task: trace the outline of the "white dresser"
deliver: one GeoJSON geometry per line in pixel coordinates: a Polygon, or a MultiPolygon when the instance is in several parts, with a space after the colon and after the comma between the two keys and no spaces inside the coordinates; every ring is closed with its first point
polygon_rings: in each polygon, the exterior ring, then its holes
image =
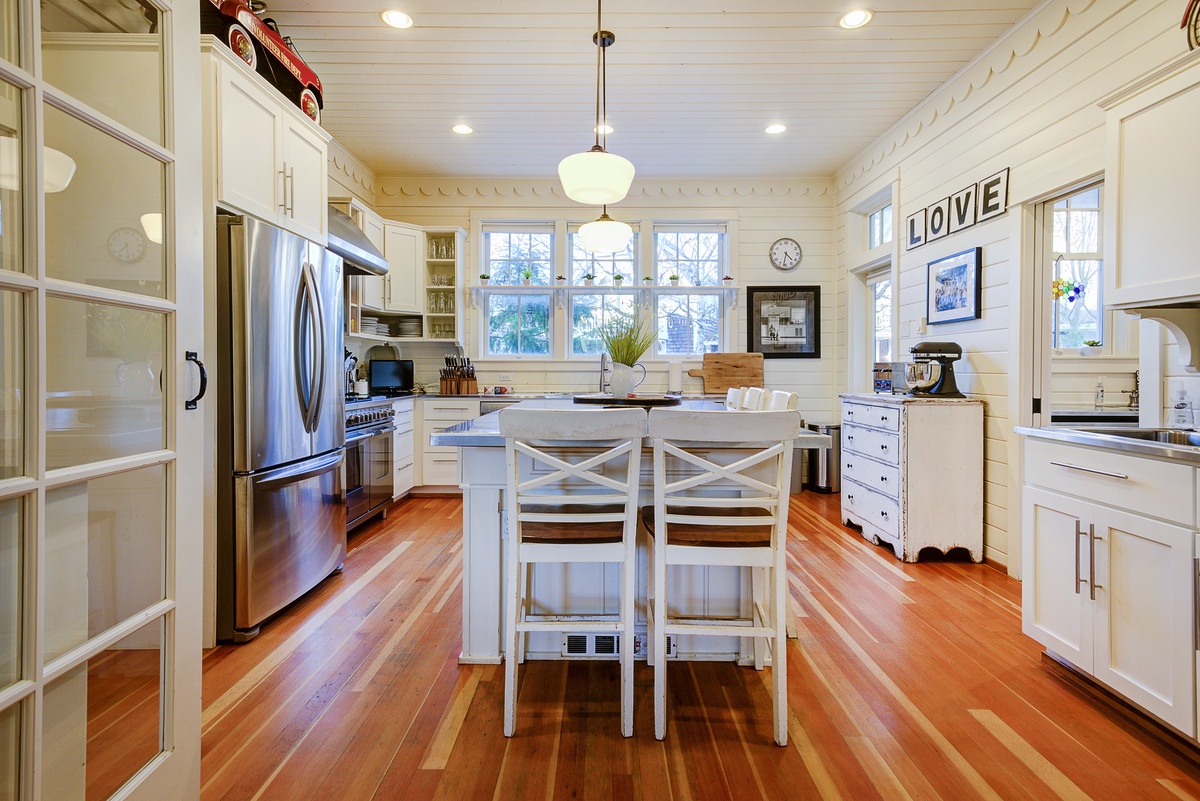
{"type": "Polygon", "coordinates": [[[974,399],[939,399],[879,394],[843,394],[842,398],[841,463],[841,502],[843,519],[862,528],[863,537],[875,543],[886,542],[903,561],[916,562],[923,548],[932,548],[944,553],[955,547],[966,548],[975,563],[983,560],[983,401],[974,399]]]}

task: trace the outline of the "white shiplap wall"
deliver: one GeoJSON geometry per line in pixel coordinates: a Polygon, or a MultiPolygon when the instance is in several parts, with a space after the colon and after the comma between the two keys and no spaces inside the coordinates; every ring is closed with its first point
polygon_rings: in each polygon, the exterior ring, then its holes
{"type": "MultiPolygon", "coordinates": [[[[1051,0],[927,99],[838,174],[837,236],[840,266],[847,267],[846,213],[879,189],[882,176],[899,175],[898,231],[903,231],[904,217],[1006,167],[1010,168],[1009,211],[1005,215],[910,252],[900,252],[898,307],[901,354],[918,341],[948,339],[960,343],[967,354],[957,370],[962,391],[987,400],[985,432],[985,546],[988,559],[1007,564],[1015,572],[1018,483],[1018,442],[1012,427],[1027,421],[1032,370],[1030,363],[1031,293],[1045,288],[1031,286],[1032,265],[1022,257],[1031,226],[1023,205],[1103,171],[1104,116],[1096,101],[1136,78],[1184,54],[1187,45],[1179,28],[1180,3],[1154,0],[1051,0]],[[926,264],[936,258],[977,246],[984,248],[982,319],[916,330],[925,312],[926,264]]],[[[844,269],[839,278],[839,303],[846,297],[848,285],[844,269]]]]}

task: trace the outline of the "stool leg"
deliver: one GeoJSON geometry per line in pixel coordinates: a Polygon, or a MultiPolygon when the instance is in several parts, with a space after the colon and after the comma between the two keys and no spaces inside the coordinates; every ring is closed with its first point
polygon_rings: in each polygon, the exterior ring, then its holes
{"type": "MultiPolygon", "coordinates": [[[[751,576],[752,596],[751,621],[752,625],[760,626],[768,626],[768,621],[758,619],[758,608],[766,610],[768,606],[767,597],[768,591],[766,569],[757,567],[751,567],[747,569],[751,576]]],[[[763,670],[765,665],[766,637],[752,637],[754,664],[756,670],[763,670]]]]}
{"type": "Polygon", "coordinates": [[[654,673],[655,735],[658,740],[665,739],[665,692],[667,663],[666,654],[666,636],[665,629],[667,606],[667,595],[665,553],[659,542],[659,537],[655,537],[653,558],[654,582],[657,597],[653,606],[654,622],[654,637],[652,645],[654,649],[654,673]]]}
{"type": "Polygon", "coordinates": [[[513,736],[515,729],[517,667],[519,646],[518,641],[517,624],[523,604],[519,563],[519,547],[517,543],[510,541],[510,551],[507,575],[507,585],[508,599],[505,632],[505,648],[504,733],[507,738],[513,736]]]}
{"type": "Polygon", "coordinates": [[[786,746],[788,731],[787,673],[786,652],[787,648],[786,625],[787,610],[786,575],[780,558],[771,572],[771,620],[774,630],[772,646],[772,668],[775,741],[779,746],[786,746]]]}
{"type": "Polygon", "coordinates": [[[633,736],[634,708],[634,664],[633,641],[634,598],[636,592],[634,562],[635,549],[631,540],[627,536],[625,558],[622,564],[622,585],[621,614],[622,624],[620,652],[622,674],[621,687],[622,711],[622,734],[626,737],[633,736]]]}

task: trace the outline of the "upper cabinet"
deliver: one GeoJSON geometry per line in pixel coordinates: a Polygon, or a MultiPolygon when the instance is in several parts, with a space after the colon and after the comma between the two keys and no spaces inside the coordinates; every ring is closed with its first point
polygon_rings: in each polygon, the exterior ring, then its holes
{"type": "Polygon", "coordinates": [[[384,310],[420,314],[423,310],[423,291],[424,285],[419,257],[424,247],[424,234],[420,227],[389,221],[383,224],[384,247],[383,252],[388,261],[389,271],[384,280],[384,310]]]}
{"type": "Polygon", "coordinates": [[[211,37],[204,37],[202,50],[206,55],[207,80],[212,92],[210,105],[215,142],[216,201],[232,210],[244,212],[323,244],[327,236],[327,144],[330,136],[211,37]]]}
{"type": "Polygon", "coordinates": [[[1200,126],[1200,49],[1101,102],[1107,113],[1105,253],[1113,255],[1105,266],[1105,305],[1130,309],[1200,301],[1200,248],[1196,247],[1197,210],[1195,195],[1200,183],[1200,164],[1195,147],[1200,126]]]}

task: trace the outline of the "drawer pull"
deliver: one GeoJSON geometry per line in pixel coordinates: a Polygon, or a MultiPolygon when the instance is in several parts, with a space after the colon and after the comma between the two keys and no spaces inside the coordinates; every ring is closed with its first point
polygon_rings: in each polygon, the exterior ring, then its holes
{"type": "Polygon", "coordinates": [[[845,439],[849,442],[853,442],[854,440],[854,435],[852,434],[847,434],[845,439]]]}
{"type": "Polygon", "coordinates": [[[880,513],[881,517],[885,519],[889,519],[889,514],[885,511],[881,511],[880,513]]]}
{"type": "Polygon", "coordinates": [[[888,449],[888,445],[886,444],[881,444],[880,447],[881,451],[882,451],[886,452],[888,449]]]}
{"type": "Polygon", "coordinates": [[[885,423],[889,421],[887,415],[881,415],[880,417],[880,421],[885,423]]]}
{"type": "Polygon", "coordinates": [[[854,501],[854,495],[849,493],[846,497],[848,502],[853,503],[854,501]]]}
{"type": "Polygon", "coordinates": [[[1100,470],[1062,462],[1054,461],[1050,461],[1051,465],[1084,472],[1116,478],[1123,480],[1128,480],[1129,476],[1125,474],[1100,470]]]}
{"type": "Polygon", "coordinates": [[[884,475],[880,477],[880,481],[883,483],[887,483],[889,478],[885,475],[884,475]]]}
{"type": "Polygon", "coordinates": [[[853,463],[848,462],[845,469],[848,471],[853,469],[853,463]]]}
{"type": "Polygon", "coordinates": [[[846,412],[846,416],[853,419],[854,413],[853,409],[848,409],[846,412]]]}

